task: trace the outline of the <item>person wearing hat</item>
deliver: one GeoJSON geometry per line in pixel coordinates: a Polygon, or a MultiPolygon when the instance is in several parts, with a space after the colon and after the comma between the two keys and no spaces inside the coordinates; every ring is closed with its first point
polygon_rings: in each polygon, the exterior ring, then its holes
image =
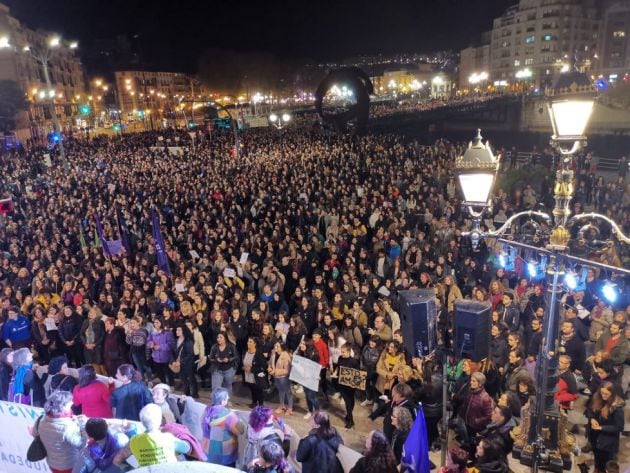
{"type": "Polygon", "coordinates": [[[181,423],[181,416],[183,412],[184,406],[180,404],[178,400],[170,396],[171,392],[170,386],[164,383],[158,383],[151,390],[153,397],[153,402],[161,407],[165,423],[172,423],[174,422],[181,423]]]}
{"type": "Polygon", "coordinates": [[[473,372],[470,377],[470,384],[467,396],[459,407],[458,412],[459,431],[463,446],[470,446],[470,440],[487,427],[491,420],[492,414],[493,401],[489,394],[485,391],[484,386],[486,382],[486,378],[484,374],[480,372],[473,372]]]}

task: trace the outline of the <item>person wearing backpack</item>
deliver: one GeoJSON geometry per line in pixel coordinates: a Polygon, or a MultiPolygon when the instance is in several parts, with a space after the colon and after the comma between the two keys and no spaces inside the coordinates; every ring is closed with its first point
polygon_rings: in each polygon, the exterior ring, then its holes
{"type": "Polygon", "coordinates": [[[318,411],[311,417],[310,422],[312,429],[308,436],[300,440],[296,454],[296,460],[302,463],[302,473],[317,473],[321,472],[334,473],[342,473],[343,469],[336,455],[338,450],[339,446],[343,444],[343,440],[335,428],[331,426],[328,414],[322,411],[318,411]]]}
{"type": "Polygon", "coordinates": [[[273,417],[273,412],[270,407],[260,406],[256,406],[250,413],[247,427],[245,433],[247,443],[243,454],[242,467],[246,470],[248,465],[255,459],[259,457],[261,444],[265,441],[272,441],[277,443],[280,447],[285,448],[285,454],[288,454],[288,438],[285,446],[283,441],[274,428],[273,417]]]}

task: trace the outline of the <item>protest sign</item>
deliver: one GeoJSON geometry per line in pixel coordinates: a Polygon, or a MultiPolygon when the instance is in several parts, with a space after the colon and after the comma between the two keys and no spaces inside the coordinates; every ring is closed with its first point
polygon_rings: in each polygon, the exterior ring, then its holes
{"type": "Polygon", "coordinates": [[[367,378],[367,372],[366,371],[340,366],[339,371],[338,384],[361,390],[365,390],[366,386],[367,378]]]}
{"type": "Polygon", "coordinates": [[[313,391],[319,391],[319,383],[321,367],[319,363],[297,355],[293,355],[292,364],[290,376],[290,380],[295,382],[313,391]]]}

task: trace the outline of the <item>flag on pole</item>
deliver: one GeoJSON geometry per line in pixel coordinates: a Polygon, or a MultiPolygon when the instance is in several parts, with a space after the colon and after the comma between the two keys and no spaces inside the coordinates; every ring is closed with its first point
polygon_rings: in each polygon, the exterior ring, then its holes
{"type": "Polygon", "coordinates": [[[80,234],[79,238],[80,242],[80,246],[82,250],[87,247],[87,243],[86,242],[82,224],[80,224],[80,234]]]}
{"type": "Polygon", "coordinates": [[[118,227],[119,230],[120,240],[127,253],[131,255],[131,248],[130,244],[129,233],[127,225],[123,217],[119,206],[116,206],[116,211],[118,227]]]}
{"type": "Polygon", "coordinates": [[[156,253],[158,265],[159,268],[166,273],[166,275],[170,277],[171,273],[168,260],[168,257],[166,253],[162,236],[160,231],[159,224],[159,220],[155,211],[153,207],[150,209],[152,220],[152,234],[154,241],[154,245],[156,253]]]}
{"type": "Polygon", "coordinates": [[[421,403],[418,407],[417,416],[405,442],[403,448],[403,453],[401,463],[403,467],[401,471],[404,473],[430,473],[430,465],[427,435],[426,424],[422,406],[421,403]]]}
{"type": "Polygon", "coordinates": [[[126,251],[121,240],[107,240],[107,246],[111,254],[111,256],[117,256],[125,254],[126,251]]]}
{"type": "Polygon", "coordinates": [[[98,236],[97,230],[95,228],[93,235],[94,233],[94,245],[96,248],[100,248],[101,246],[101,242],[98,236]]]}
{"type": "Polygon", "coordinates": [[[94,217],[96,225],[96,229],[97,235],[100,240],[102,247],[104,256],[107,258],[111,258],[112,254],[107,240],[104,238],[103,229],[99,218],[95,212],[94,217]]]}

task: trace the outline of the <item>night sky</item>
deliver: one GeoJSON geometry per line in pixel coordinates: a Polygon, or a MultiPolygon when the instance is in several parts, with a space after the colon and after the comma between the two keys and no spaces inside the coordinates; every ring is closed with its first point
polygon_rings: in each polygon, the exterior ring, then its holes
{"type": "Polygon", "coordinates": [[[428,52],[438,49],[460,49],[475,41],[481,32],[491,29],[493,19],[517,0],[322,0],[317,2],[306,0],[259,0],[255,1],[215,0],[141,1],[137,0],[0,0],[9,6],[14,15],[31,27],[39,27],[60,32],[66,38],[80,40],[83,55],[94,53],[96,39],[111,39],[123,34],[131,39],[134,50],[140,51],[145,61],[163,69],[194,71],[201,52],[209,47],[239,51],[267,51],[278,57],[295,59],[336,60],[353,55],[404,52],[428,52]]]}

